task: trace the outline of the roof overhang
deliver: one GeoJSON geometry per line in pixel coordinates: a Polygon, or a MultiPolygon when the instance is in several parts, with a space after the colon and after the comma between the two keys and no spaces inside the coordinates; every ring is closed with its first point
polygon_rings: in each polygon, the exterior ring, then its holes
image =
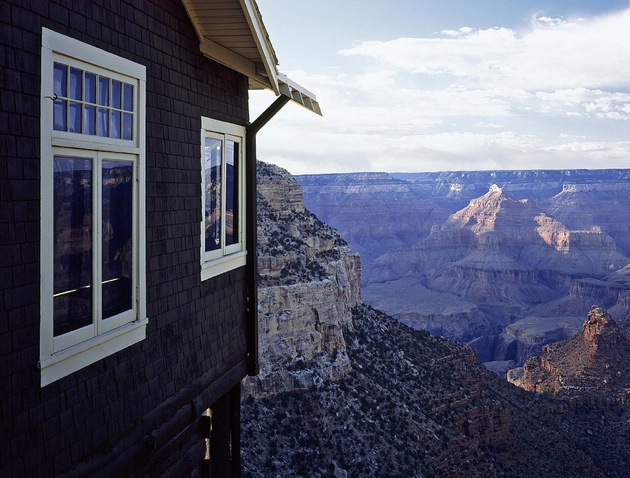
{"type": "Polygon", "coordinates": [[[321,111],[314,95],[279,72],[277,67],[278,61],[255,0],[181,0],[197,33],[200,43],[200,50],[203,55],[244,75],[248,78],[250,89],[269,89],[277,95],[283,95],[321,116],[321,111]]]}

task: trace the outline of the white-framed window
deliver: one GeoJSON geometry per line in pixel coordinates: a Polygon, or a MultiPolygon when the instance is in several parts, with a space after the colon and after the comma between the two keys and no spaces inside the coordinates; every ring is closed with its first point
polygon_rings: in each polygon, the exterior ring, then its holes
{"type": "Polygon", "coordinates": [[[244,147],[245,127],[208,118],[202,117],[201,147],[202,195],[201,248],[201,275],[204,280],[246,264],[245,233],[244,147]]]}
{"type": "Polygon", "coordinates": [[[44,28],[42,34],[41,81],[41,276],[40,353],[41,385],[45,385],[146,338],[145,167],[145,107],[146,73],[143,66],[44,28]]]}

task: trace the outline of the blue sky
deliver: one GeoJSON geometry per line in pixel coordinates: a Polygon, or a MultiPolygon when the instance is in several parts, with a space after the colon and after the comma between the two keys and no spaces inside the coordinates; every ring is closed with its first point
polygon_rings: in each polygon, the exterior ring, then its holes
{"type": "MultiPolygon", "coordinates": [[[[606,168],[630,167],[630,1],[436,0],[419,1],[329,0],[257,0],[261,13],[280,62],[279,69],[316,95],[325,116],[319,117],[295,105],[287,105],[258,135],[258,159],[281,165],[294,174],[363,171],[429,171],[452,170],[606,168]]],[[[252,119],[274,100],[272,93],[251,93],[252,119]]]]}

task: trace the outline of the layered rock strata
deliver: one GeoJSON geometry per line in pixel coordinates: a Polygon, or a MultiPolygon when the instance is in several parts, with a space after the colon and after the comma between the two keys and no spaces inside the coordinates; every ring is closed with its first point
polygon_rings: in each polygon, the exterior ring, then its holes
{"type": "Polygon", "coordinates": [[[520,366],[531,355],[539,352],[545,343],[569,337],[594,300],[609,308],[623,299],[627,284],[608,275],[622,269],[630,260],[617,247],[614,240],[598,226],[592,226],[587,230],[574,230],[539,209],[531,200],[513,198],[497,185],[492,185],[486,194],[474,199],[464,208],[454,213],[440,226],[434,226],[430,234],[410,248],[394,248],[371,263],[369,277],[364,280],[363,296],[367,303],[386,311],[405,323],[467,343],[476,348],[484,361],[513,361],[520,366]]]}
{"type": "Polygon", "coordinates": [[[630,396],[630,338],[606,310],[593,306],[580,332],[571,338],[543,346],[541,354],[529,358],[523,368],[508,372],[508,380],[528,391],[566,395],[583,398],[587,396],[597,399],[625,402],[630,396]]]}
{"type": "Polygon", "coordinates": [[[329,380],[337,380],[346,375],[351,367],[346,350],[344,331],[352,329],[351,309],[360,303],[360,286],[361,266],[359,256],[353,252],[332,228],[324,224],[304,208],[301,187],[289,173],[279,167],[263,163],[258,163],[258,202],[259,340],[260,374],[244,381],[244,395],[264,396],[286,391],[308,389],[329,380]]]}

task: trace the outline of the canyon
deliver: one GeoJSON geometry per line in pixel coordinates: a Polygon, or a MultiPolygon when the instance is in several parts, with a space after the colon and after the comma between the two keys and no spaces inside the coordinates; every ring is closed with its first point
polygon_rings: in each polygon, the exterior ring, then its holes
{"type": "Polygon", "coordinates": [[[630,170],[568,170],[564,171],[493,171],[391,174],[383,173],[358,173],[296,176],[304,191],[304,204],[324,222],[334,227],[353,250],[359,252],[363,263],[362,294],[365,302],[388,313],[405,324],[469,344],[490,369],[503,375],[511,367],[522,366],[528,357],[540,352],[545,344],[572,336],[593,304],[606,308],[618,319],[630,312],[630,170]]]}
{"type": "MultiPolygon", "coordinates": [[[[558,477],[623,477],[630,473],[630,411],[622,401],[593,400],[578,402],[549,392],[533,393],[508,383],[479,363],[478,352],[469,346],[411,327],[366,304],[361,299],[361,261],[339,234],[303,207],[301,186],[286,171],[271,165],[259,164],[258,228],[260,376],[248,378],[243,387],[241,457],[243,477],[370,477],[393,476],[424,477],[500,477],[523,476],[558,477]]],[[[589,318],[589,340],[607,327],[589,318]]],[[[602,347],[612,350],[606,344],[624,344],[623,339],[601,340],[602,347]]],[[[627,333],[628,322],[620,322],[617,327],[627,333]]],[[[448,293],[431,291],[435,298],[448,293]]]]}

